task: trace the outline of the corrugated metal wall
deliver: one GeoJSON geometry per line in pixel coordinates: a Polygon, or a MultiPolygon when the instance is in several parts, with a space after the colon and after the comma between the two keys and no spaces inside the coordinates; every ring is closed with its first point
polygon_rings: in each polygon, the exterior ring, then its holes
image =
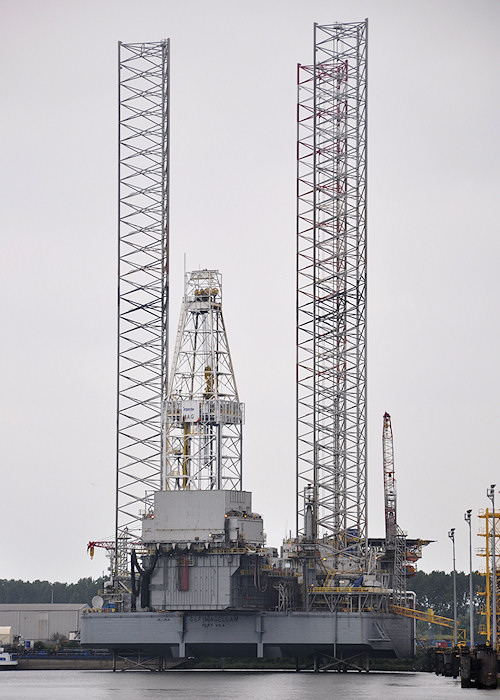
{"type": "Polygon", "coordinates": [[[150,603],[153,608],[167,610],[204,610],[225,609],[231,605],[231,577],[238,569],[240,565],[240,555],[217,555],[189,556],[188,572],[184,570],[185,554],[179,557],[173,556],[160,557],[152,577],[150,588],[151,594],[150,603]]]}
{"type": "Polygon", "coordinates": [[[40,641],[45,642],[49,641],[52,635],[56,633],[69,637],[69,632],[78,630],[80,625],[80,611],[88,606],[84,605],[64,609],[48,606],[25,605],[25,607],[18,605],[9,606],[5,604],[0,606],[0,626],[12,626],[13,636],[19,635],[26,640],[40,641]]]}

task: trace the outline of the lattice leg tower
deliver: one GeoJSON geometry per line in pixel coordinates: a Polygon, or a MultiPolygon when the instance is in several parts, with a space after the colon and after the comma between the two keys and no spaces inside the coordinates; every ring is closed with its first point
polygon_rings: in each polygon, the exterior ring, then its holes
{"type": "Polygon", "coordinates": [[[127,548],[122,545],[140,533],[141,516],[146,490],[159,490],[161,483],[162,446],[161,414],[163,402],[166,396],[168,352],[168,194],[169,150],[168,139],[169,105],[169,40],[157,43],[119,44],[119,274],[117,448],[116,533],[115,575],[127,575],[127,548]]]}
{"type": "Polygon", "coordinates": [[[353,24],[315,25],[314,65],[298,66],[297,285],[297,534],[304,537],[304,522],[313,489],[314,537],[326,540],[340,559],[343,554],[359,559],[364,557],[366,534],[366,92],[367,22],[353,24]]]}

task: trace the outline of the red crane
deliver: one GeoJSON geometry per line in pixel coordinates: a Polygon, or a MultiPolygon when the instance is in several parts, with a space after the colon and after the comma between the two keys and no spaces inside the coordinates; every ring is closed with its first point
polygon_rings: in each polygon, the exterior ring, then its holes
{"type": "Polygon", "coordinates": [[[87,546],[87,553],[88,551],[92,560],[94,556],[95,547],[97,547],[106,549],[108,551],[114,550],[115,546],[115,541],[90,541],[87,546]]]}
{"type": "MultiPolygon", "coordinates": [[[[105,549],[108,552],[114,552],[116,547],[116,543],[113,539],[112,541],[89,541],[87,548],[87,552],[89,552],[91,559],[93,559],[95,550],[96,547],[105,549]]],[[[134,540],[127,543],[127,548],[129,549],[143,546],[139,540],[134,540]]]]}
{"type": "Polygon", "coordinates": [[[397,524],[396,501],[396,485],[394,473],[394,461],[393,436],[391,422],[391,416],[386,412],[383,419],[383,455],[384,489],[385,519],[386,537],[386,545],[391,548],[395,546],[398,532],[397,524]]]}

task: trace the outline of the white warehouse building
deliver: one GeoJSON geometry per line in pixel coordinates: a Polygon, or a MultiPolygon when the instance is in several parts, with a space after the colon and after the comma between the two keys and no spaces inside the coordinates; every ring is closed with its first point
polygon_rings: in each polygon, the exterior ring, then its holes
{"type": "Polygon", "coordinates": [[[27,640],[46,642],[55,634],[63,635],[69,638],[71,632],[77,632],[80,628],[80,613],[89,606],[86,604],[67,603],[63,604],[9,604],[0,604],[0,626],[10,626],[14,637],[19,635],[22,639],[27,640]]]}

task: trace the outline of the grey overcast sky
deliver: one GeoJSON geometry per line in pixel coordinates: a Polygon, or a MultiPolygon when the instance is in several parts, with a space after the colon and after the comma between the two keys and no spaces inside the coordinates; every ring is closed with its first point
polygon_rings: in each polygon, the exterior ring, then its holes
{"type": "Polygon", "coordinates": [[[486,486],[500,482],[499,253],[500,4],[495,0],[301,0],[148,0],[4,0],[0,2],[1,110],[1,228],[2,242],[0,371],[2,578],[69,580],[100,575],[107,565],[101,551],[91,563],[85,552],[88,539],[112,539],[114,526],[117,172],[117,43],[171,39],[171,207],[172,329],[176,328],[182,290],[183,253],[189,268],[219,268],[223,274],[225,316],[241,400],[246,403],[244,486],[254,493],[254,509],[263,514],[269,544],[276,546],[294,525],[294,357],[296,64],[312,62],[312,24],[369,20],[369,321],[368,340],[369,454],[369,535],[382,536],[384,532],[381,439],[383,412],[391,412],[394,430],[399,524],[410,536],[433,539],[420,565],[421,570],[451,569],[450,526],[457,529],[457,568],[468,569],[468,532],[463,512],[487,507],[486,486]]]}

